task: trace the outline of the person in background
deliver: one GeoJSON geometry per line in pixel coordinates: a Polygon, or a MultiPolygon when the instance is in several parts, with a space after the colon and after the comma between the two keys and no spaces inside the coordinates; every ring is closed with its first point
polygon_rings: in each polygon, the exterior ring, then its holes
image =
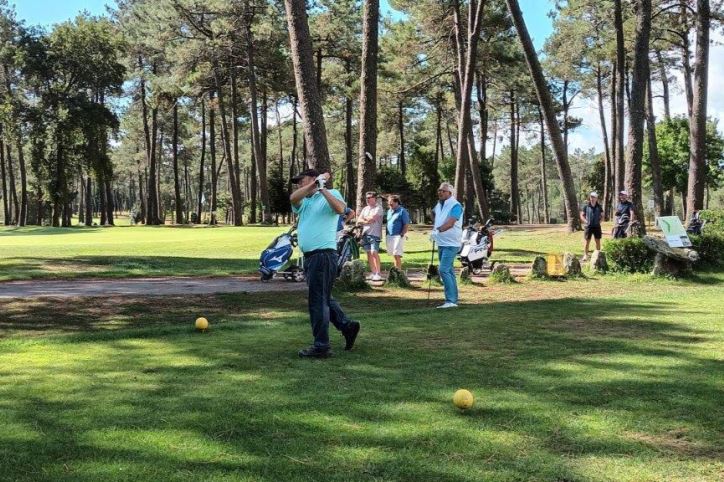
{"type": "Polygon", "coordinates": [[[635,216],[635,211],[633,203],[629,200],[629,196],[628,192],[624,190],[619,192],[619,201],[615,213],[615,224],[613,230],[614,238],[623,238],[627,237],[626,229],[636,221],[635,216]],[[625,219],[629,219],[627,223],[624,222],[625,219]]]}
{"type": "Polygon", "coordinates": [[[595,192],[591,192],[587,203],[585,204],[580,213],[580,218],[585,227],[584,232],[584,241],[585,239],[583,261],[587,262],[591,237],[595,237],[596,250],[601,251],[601,243],[602,231],[601,226],[602,208],[598,201],[598,194],[595,192]]]}
{"type": "Polygon", "coordinates": [[[402,265],[402,258],[404,254],[404,244],[409,227],[410,221],[410,217],[408,212],[405,208],[401,206],[399,195],[390,195],[388,198],[389,209],[387,213],[386,238],[387,254],[394,257],[394,264],[397,269],[401,269],[402,265]]]}
{"type": "Polygon", "coordinates": [[[361,246],[366,251],[369,268],[372,274],[371,281],[382,281],[379,252],[382,233],[383,208],[378,203],[376,192],[366,192],[366,205],[358,218],[358,224],[363,226],[361,246]]]}
{"type": "Polygon", "coordinates": [[[444,286],[445,300],[444,304],[437,307],[443,309],[458,307],[458,292],[454,266],[454,262],[461,245],[463,208],[454,196],[454,187],[449,183],[443,181],[438,190],[439,202],[434,206],[433,213],[434,228],[430,239],[438,245],[439,265],[439,273],[444,286]]]}
{"type": "Polygon", "coordinates": [[[345,225],[356,217],[356,212],[349,207],[346,207],[344,213],[339,216],[337,228],[337,241],[339,241],[342,236],[344,229],[345,225]]]}

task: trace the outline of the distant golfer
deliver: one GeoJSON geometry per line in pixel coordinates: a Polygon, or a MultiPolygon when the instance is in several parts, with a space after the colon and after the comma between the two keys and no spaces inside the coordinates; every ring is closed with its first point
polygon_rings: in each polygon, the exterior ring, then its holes
{"type": "Polygon", "coordinates": [[[293,178],[292,182],[300,186],[290,196],[293,211],[299,216],[297,231],[299,246],[304,255],[304,269],[309,289],[308,305],[314,341],[313,345],[298,352],[300,357],[326,358],[332,355],[329,340],[329,321],[343,334],[346,341],[345,350],[351,350],[360,330],[360,323],[347,318],[338,302],[332,298],[332,289],[337,273],[336,230],[339,216],[344,213],[346,205],[339,191],[325,188],[325,182],[331,178],[329,173],[321,174],[313,169],[308,169],[293,178]]]}
{"type": "Polygon", "coordinates": [[[389,209],[387,214],[386,237],[386,246],[388,255],[393,256],[395,267],[400,270],[402,266],[402,258],[404,254],[404,245],[410,222],[410,217],[408,212],[405,208],[401,206],[400,197],[396,195],[390,195],[388,198],[389,209]]]}
{"type": "Polygon", "coordinates": [[[455,273],[453,265],[457,254],[460,250],[462,233],[462,221],[463,209],[461,205],[453,196],[454,189],[451,184],[445,182],[440,185],[438,192],[439,201],[433,209],[434,228],[431,235],[431,239],[438,244],[439,266],[439,273],[444,286],[445,303],[437,307],[444,309],[458,307],[458,292],[455,273]]]}
{"type": "Polygon", "coordinates": [[[613,230],[613,234],[614,238],[626,238],[628,227],[635,222],[635,211],[633,203],[629,199],[629,193],[625,190],[619,192],[619,201],[615,213],[615,217],[616,221],[613,230]]]}
{"type": "Polygon", "coordinates": [[[588,258],[589,248],[592,236],[595,240],[596,250],[601,251],[601,243],[602,231],[601,226],[602,208],[598,201],[598,194],[595,192],[591,192],[587,203],[585,204],[580,213],[580,218],[585,227],[584,234],[585,243],[583,261],[585,262],[588,258]]]}
{"type": "Polygon", "coordinates": [[[378,281],[382,280],[379,252],[382,234],[383,207],[378,204],[376,192],[366,192],[366,199],[367,206],[363,208],[358,218],[358,223],[363,226],[362,238],[361,245],[367,254],[368,263],[372,276],[372,281],[378,281]]]}

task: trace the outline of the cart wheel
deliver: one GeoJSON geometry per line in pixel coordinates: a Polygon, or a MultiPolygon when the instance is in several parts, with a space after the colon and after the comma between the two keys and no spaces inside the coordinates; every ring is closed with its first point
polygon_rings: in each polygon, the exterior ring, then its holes
{"type": "Polygon", "coordinates": [[[480,276],[482,274],[483,270],[482,268],[477,268],[479,269],[473,269],[472,271],[473,275],[480,276]]]}

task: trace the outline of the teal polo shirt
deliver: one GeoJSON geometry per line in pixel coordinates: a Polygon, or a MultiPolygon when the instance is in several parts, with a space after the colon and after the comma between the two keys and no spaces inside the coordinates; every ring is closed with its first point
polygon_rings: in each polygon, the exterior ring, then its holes
{"type": "MultiPolygon", "coordinates": [[[[304,198],[299,206],[292,206],[293,212],[299,216],[297,230],[299,246],[302,252],[307,252],[324,249],[337,249],[336,237],[339,214],[333,210],[321,192],[316,192],[313,196],[304,198]]],[[[344,199],[339,191],[335,189],[328,189],[329,193],[337,199],[344,203],[344,199]]]]}

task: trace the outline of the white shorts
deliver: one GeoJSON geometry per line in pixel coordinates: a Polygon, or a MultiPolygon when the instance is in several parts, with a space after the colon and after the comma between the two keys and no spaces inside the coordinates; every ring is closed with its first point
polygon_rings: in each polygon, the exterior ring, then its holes
{"type": "Polygon", "coordinates": [[[387,251],[388,255],[395,256],[403,256],[404,248],[404,244],[405,240],[403,236],[399,235],[391,236],[388,235],[386,238],[386,243],[387,251]]]}

